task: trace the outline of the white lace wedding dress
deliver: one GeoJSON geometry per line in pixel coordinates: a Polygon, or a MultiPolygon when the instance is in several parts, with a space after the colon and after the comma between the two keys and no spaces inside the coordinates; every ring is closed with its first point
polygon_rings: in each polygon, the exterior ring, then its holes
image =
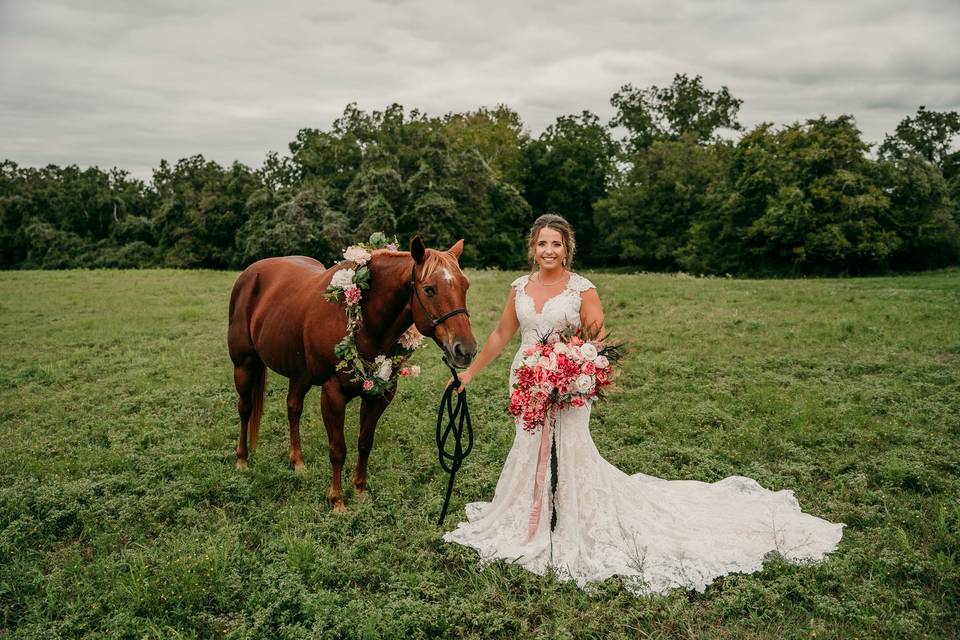
{"type": "MultiPolygon", "coordinates": [[[[498,559],[515,562],[540,575],[552,569],[561,580],[573,580],[582,587],[618,574],[632,591],[642,594],[664,593],[678,586],[702,592],[716,577],[735,572],[749,573],[761,570],[765,557],[773,551],[794,562],[817,561],[836,548],[845,525],[802,513],[792,490],[769,491],[748,477],[732,476],[714,483],[691,480],[665,480],[640,473],[628,475],[606,461],[595,447],[589,431],[590,405],[561,411],[557,421],[558,485],[556,499],[557,525],[550,532],[550,471],[548,466],[539,524],[534,536],[528,540],[528,522],[531,513],[540,436],[528,433],[517,424],[514,442],[500,475],[492,501],[466,504],[467,519],[442,538],[475,548],[479,553],[481,566],[498,559]]],[[[516,307],[522,338],[511,368],[511,389],[523,349],[536,341],[537,336],[568,321],[579,326],[580,292],[595,286],[583,277],[572,273],[566,290],[546,302],[540,314],[536,312],[533,299],[525,293],[528,275],[514,280],[516,307]]]]}

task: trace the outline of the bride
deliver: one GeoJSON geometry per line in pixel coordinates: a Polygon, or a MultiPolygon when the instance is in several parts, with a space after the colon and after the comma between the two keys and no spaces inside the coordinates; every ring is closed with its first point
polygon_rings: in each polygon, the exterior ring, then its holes
{"type": "MultiPolygon", "coordinates": [[[[466,520],[444,535],[444,540],[476,548],[482,564],[501,559],[519,564],[541,575],[551,571],[561,580],[573,580],[582,587],[618,574],[630,590],[640,594],[665,593],[677,586],[702,592],[715,578],[730,573],[759,571],[769,553],[775,552],[792,562],[817,561],[836,548],[845,526],[802,513],[792,490],[771,491],[744,476],[732,476],[714,483],[691,480],[670,481],[639,473],[630,476],[603,459],[589,433],[590,404],[561,411],[556,420],[557,458],[556,525],[551,532],[551,491],[539,491],[541,504],[533,505],[540,436],[524,431],[518,419],[514,441],[499,478],[492,501],[466,504],[466,520]]],[[[569,322],[603,335],[603,311],[596,289],[588,279],[570,271],[575,251],[574,231],[563,217],[548,214],[537,218],[529,234],[529,258],[539,269],[514,280],[501,320],[470,367],[460,375],[460,391],[501,352],[519,328],[522,342],[511,367],[511,389],[525,348],[547,332],[569,322]]],[[[550,468],[544,486],[550,487],[550,468]]]]}

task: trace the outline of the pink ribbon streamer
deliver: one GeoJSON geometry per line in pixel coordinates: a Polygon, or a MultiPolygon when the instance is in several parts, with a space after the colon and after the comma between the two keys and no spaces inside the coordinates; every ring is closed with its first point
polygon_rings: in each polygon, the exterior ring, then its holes
{"type": "Polygon", "coordinates": [[[543,489],[547,465],[550,454],[550,428],[552,421],[552,411],[541,428],[541,439],[535,476],[533,504],[528,523],[528,542],[534,537],[538,528],[542,510],[543,489]]]}

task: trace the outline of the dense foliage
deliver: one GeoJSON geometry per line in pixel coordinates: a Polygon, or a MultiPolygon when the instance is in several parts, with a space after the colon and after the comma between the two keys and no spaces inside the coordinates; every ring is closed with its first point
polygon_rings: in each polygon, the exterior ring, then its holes
{"type": "Polygon", "coordinates": [[[199,156],[159,164],[148,184],[119,169],[64,167],[24,168],[9,160],[0,163],[0,268],[133,267],[237,268],[269,255],[306,254],[331,262],[343,246],[379,230],[406,239],[419,232],[428,245],[449,245],[461,237],[468,240],[462,261],[472,267],[517,268],[526,262],[524,231],[535,216],[548,210],[568,217],[578,231],[578,265],[745,275],[849,274],[933,268],[960,262],[960,152],[952,149],[960,127],[960,113],[920,110],[903,120],[872,155],[851,115],[818,118],[779,127],[767,122],[745,132],[737,119],[741,102],[726,89],[706,89],[701,78],[678,74],[669,87],[623,87],[610,98],[617,115],[606,125],[592,112],[561,116],[537,138],[525,131],[520,115],[505,106],[435,117],[394,104],[369,114],[350,104],[328,131],[303,128],[289,146],[289,155],[269,154],[259,170],[236,162],[227,168],[199,156]]]}

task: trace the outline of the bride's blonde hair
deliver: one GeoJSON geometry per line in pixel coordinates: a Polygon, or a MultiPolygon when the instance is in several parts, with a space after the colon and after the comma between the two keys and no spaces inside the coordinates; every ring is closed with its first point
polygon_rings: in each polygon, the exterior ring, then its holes
{"type": "Polygon", "coordinates": [[[575,237],[573,229],[569,222],[560,215],[548,213],[540,216],[535,220],[529,234],[528,241],[528,259],[531,272],[535,266],[536,244],[540,231],[546,227],[560,232],[565,254],[563,265],[566,269],[571,270],[576,247],[575,237]]]}

